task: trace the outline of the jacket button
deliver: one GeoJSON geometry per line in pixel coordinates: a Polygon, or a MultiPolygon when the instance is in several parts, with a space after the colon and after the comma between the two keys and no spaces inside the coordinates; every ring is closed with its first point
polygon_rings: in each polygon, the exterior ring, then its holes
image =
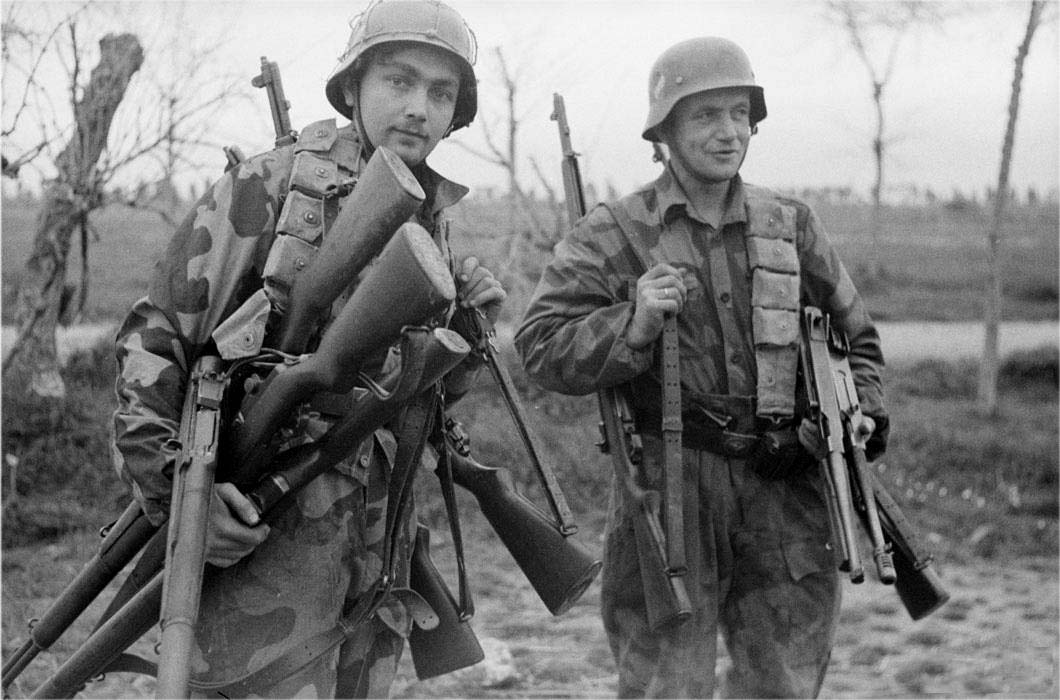
{"type": "Polygon", "coordinates": [[[731,300],[731,295],[727,292],[722,292],[719,296],[720,301],[727,304],[731,300]]]}
{"type": "Polygon", "coordinates": [[[294,260],[294,266],[297,270],[301,270],[305,268],[306,263],[305,258],[299,257],[294,260]]]}
{"type": "Polygon", "coordinates": [[[317,176],[322,178],[327,176],[327,172],[326,168],[321,167],[317,167],[315,173],[316,171],[317,176]]]}
{"type": "Polygon", "coordinates": [[[317,223],[317,215],[311,211],[307,211],[304,215],[304,220],[309,223],[313,224],[317,223]]]}

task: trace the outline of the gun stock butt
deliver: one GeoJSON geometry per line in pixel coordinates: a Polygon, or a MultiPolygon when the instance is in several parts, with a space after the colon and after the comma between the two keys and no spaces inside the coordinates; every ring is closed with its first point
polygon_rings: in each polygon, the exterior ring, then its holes
{"type": "Polygon", "coordinates": [[[940,579],[930,563],[922,563],[920,568],[900,549],[894,553],[893,561],[896,575],[895,587],[901,601],[913,620],[919,620],[934,612],[949,600],[950,595],[944,588],[940,579]]]}
{"type": "Polygon", "coordinates": [[[880,523],[886,542],[890,546],[896,579],[894,585],[904,606],[913,620],[919,620],[935,611],[948,601],[950,596],[933,567],[931,556],[924,551],[917,534],[894,499],[885,489],[876,475],[870,473],[880,523]]]}
{"type": "Polygon", "coordinates": [[[555,523],[532,503],[515,491],[509,471],[484,466],[467,457],[450,450],[454,481],[474,495],[483,513],[550,612],[555,616],[564,613],[582,596],[602,567],[602,563],[577,543],[562,534],[555,523]]]}
{"type": "Polygon", "coordinates": [[[649,627],[655,632],[682,623],[691,617],[692,608],[683,577],[669,574],[666,559],[665,538],[659,516],[660,505],[659,493],[644,491],[632,494],[639,502],[639,512],[634,519],[634,533],[636,541],[638,561],[645,598],[649,627]]]}
{"type": "Polygon", "coordinates": [[[456,602],[430,556],[429,530],[422,525],[418,525],[413,551],[410,572],[410,587],[423,597],[439,618],[438,626],[427,630],[414,625],[409,637],[409,645],[417,678],[423,680],[465,668],[483,660],[484,654],[468,621],[460,618],[456,602]]]}
{"type": "Polygon", "coordinates": [[[297,354],[302,352],[314,326],[343,290],[349,286],[364,267],[380,252],[403,223],[410,218],[425,198],[422,188],[399,157],[384,147],[378,147],[360,175],[356,186],[345,202],[309,269],[300,274],[292,288],[289,306],[285,319],[280,348],[286,352],[297,354]]]}

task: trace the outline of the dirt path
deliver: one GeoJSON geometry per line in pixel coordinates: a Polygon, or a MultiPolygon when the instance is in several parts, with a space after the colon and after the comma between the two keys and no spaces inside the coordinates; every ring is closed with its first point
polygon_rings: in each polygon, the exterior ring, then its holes
{"type": "MultiPolygon", "coordinates": [[[[843,610],[838,639],[821,697],[866,698],[901,697],[1058,697],[1058,576],[1056,559],[1042,558],[1005,565],[990,562],[940,567],[940,571],[952,600],[929,618],[913,623],[894,592],[875,582],[845,585],[843,610]]],[[[405,661],[393,694],[398,697],[615,697],[615,669],[600,622],[598,580],[572,610],[559,618],[552,618],[521,575],[477,576],[475,629],[488,654],[486,663],[448,676],[417,683],[410,661],[405,661]],[[489,663],[497,648],[511,655],[509,663],[489,663]]],[[[435,547],[436,560],[446,556],[443,547],[435,547]]],[[[496,572],[508,563],[497,556],[496,572]]],[[[721,669],[728,661],[719,659],[721,669]]]]}
{"type": "MultiPolygon", "coordinates": [[[[953,598],[945,607],[921,622],[911,622],[894,592],[872,581],[858,586],[847,584],[838,641],[822,696],[849,698],[928,697],[1058,697],[1058,575],[1056,558],[1039,558],[1004,564],[992,561],[940,565],[940,573],[953,598]]],[[[416,680],[412,662],[407,653],[392,692],[395,697],[421,698],[436,697],[615,697],[615,670],[598,616],[599,580],[571,610],[559,618],[551,616],[497,539],[469,522],[468,559],[477,612],[471,624],[487,654],[487,661],[456,673],[422,682],[416,680]]],[[[4,554],[3,618],[5,654],[24,639],[24,620],[40,613],[94,551],[95,541],[87,535],[43,547],[7,550],[4,554]]],[[[41,654],[12,689],[11,697],[26,697],[86,633],[105,601],[97,601],[83,628],[69,631],[53,653],[41,654]]],[[[83,698],[153,697],[153,678],[114,673],[86,688],[83,698]]],[[[447,577],[453,575],[452,549],[441,531],[432,538],[433,559],[447,577]]],[[[144,638],[134,649],[152,659],[153,639],[144,638]]],[[[599,551],[599,542],[585,541],[592,551],[599,551]]]]}

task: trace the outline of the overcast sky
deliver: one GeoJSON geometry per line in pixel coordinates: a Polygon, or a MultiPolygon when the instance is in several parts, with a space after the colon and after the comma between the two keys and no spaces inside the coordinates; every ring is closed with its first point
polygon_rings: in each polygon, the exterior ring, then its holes
{"type": "MultiPolygon", "coordinates": [[[[585,180],[625,191],[657,175],[649,144],[639,138],[647,111],[647,76],[653,60],[671,44],[697,35],[721,35],[735,40],[748,51],[770,112],[753,141],[742,173],[750,182],[782,188],[849,186],[866,194],[874,174],[870,145],[875,121],[867,74],[842,32],[824,20],[821,3],[789,1],[517,0],[451,0],[476,32],[479,45],[480,117],[450,139],[482,150],[484,126],[501,139],[502,95],[495,52],[499,46],[519,79],[520,149],[524,157],[533,156],[556,186],[559,182],[559,148],[555,124],[549,120],[553,92],[563,93],[585,180]]],[[[886,177],[892,186],[913,185],[947,196],[955,189],[981,193],[996,182],[1015,54],[1026,25],[1028,2],[976,0],[957,4],[972,12],[938,30],[922,28],[904,40],[885,104],[889,144],[886,177]]],[[[249,1],[194,3],[180,30],[194,37],[213,36],[219,26],[227,30],[220,54],[228,65],[255,76],[262,55],[280,64],[296,128],[333,114],[322,93],[324,84],[349,36],[349,19],[364,6],[359,2],[249,1]]],[[[1058,188],[1058,95],[1060,54],[1056,21],[1038,30],[1026,66],[1011,183],[1021,191],[1031,185],[1043,193],[1058,188]]],[[[233,105],[216,127],[217,139],[242,143],[251,150],[266,150],[273,140],[264,94],[256,93],[256,103],[233,105]]],[[[444,141],[429,161],[444,174],[475,188],[503,187],[505,173],[444,141]]],[[[149,0],[109,19],[116,29],[134,29],[139,14],[160,6],[149,0]]],[[[532,186],[536,179],[524,160],[525,181],[532,186]]]]}

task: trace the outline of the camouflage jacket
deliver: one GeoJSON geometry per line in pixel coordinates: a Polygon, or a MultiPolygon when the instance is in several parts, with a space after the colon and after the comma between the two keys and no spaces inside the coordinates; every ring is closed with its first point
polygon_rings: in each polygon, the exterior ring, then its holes
{"type": "MultiPolygon", "coordinates": [[[[635,351],[624,342],[636,299],[636,280],[645,270],[639,255],[632,249],[608,208],[600,205],[588,213],[556,247],[554,258],[544,271],[514,338],[528,373],[545,388],[565,394],[583,394],[647,376],[653,371],[653,344],[635,351]]],[[[622,201],[654,262],[666,262],[693,272],[687,302],[678,319],[682,387],[695,394],[755,397],[757,384],[752,311],[752,280],[747,239],[749,187],[737,176],[730,187],[719,232],[695,217],[669,169],[655,181],[622,201]],[[731,289],[719,295],[710,273],[709,252],[712,245],[723,245],[731,289]],[[717,303],[731,303],[737,333],[724,334],[717,303]]],[[[812,209],[803,202],[753,187],[756,199],[772,199],[795,208],[800,304],[820,306],[851,339],[851,362],[864,413],[878,417],[885,416],[880,376],[883,360],[877,333],[854,286],[812,209]]]]}
{"type": "MultiPolygon", "coordinates": [[[[306,126],[296,144],[251,157],[229,171],[204,194],[178,228],[154,270],[147,296],[136,302],[117,333],[116,348],[119,371],[116,383],[118,406],[113,419],[113,458],[116,469],[153,522],[160,522],[167,513],[175,455],[163,446],[178,433],[188,374],[198,356],[211,347],[213,331],[263,287],[262,274],[276,235],[277,220],[288,192],[296,150],[315,149],[337,165],[340,181],[353,183],[363,164],[360,146],[351,126],[336,130],[332,119],[306,126]]],[[[432,232],[451,265],[445,226],[439,226],[444,209],[465,196],[467,188],[447,180],[423,164],[415,172],[428,196],[415,220],[432,232]]],[[[331,224],[345,198],[337,197],[323,199],[323,231],[331,224]]]]}

